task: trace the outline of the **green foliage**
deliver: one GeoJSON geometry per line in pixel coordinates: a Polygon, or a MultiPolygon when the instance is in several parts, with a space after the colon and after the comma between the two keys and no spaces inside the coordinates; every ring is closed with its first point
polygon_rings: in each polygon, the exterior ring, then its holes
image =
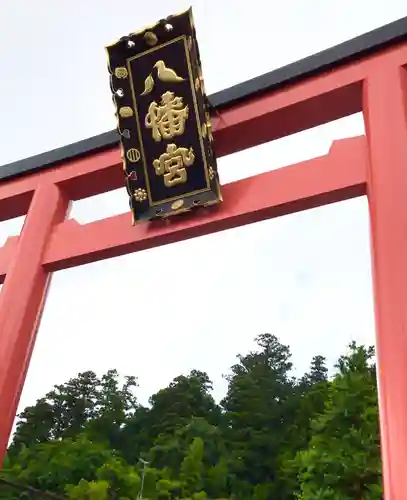
{"type": "Polygon", "coordinates": [[[116,370],[110,370],[99,379],[94,372],[90,371],[79,374],[76,378],[69,380],[66,384],[58,385],[43,398],[37,401],[36,405],[26,408],[18,417],[18,422],[16,431],[10,451],[11,455],[22,444],[27,446],[65,438],[74,438],[85,431],[89,437],[99,440],[105,439],[114,449],[118,444],[118,437],[120,433],[120,427],[135,410],[138,406],[134,393],[137,383],[135,377],[125,377],[125,381],[120,388],[118,381],[119,377],[116,370]]]}
{"type": "Polygon", "coordinates": [[[98,470],[96,475],[99,481],[105,481],[109,486],[109,495],[119,499],[125,499],[136,500],[140,487],[140,476],[134,468],[128,465],[123,460],[115,458],[106,463],[100,468],[98,470]]]}
{"type": "Polygon", "coordinates": [[[376,379],[375,367],[370,363],[374,353],[372,348],[367,349],[352,343],[347,356],[341,357],[337,366],[338,372],[329,387],[323,413],[317,416],[312,423],[312,435],[307,449],[298,454],[295,461],[298,470],[299,490],[298,499],[309,500],[317,498],[336,498],[340,499],[359,498],[374,500],[382,498],[380,483],[380,452],[376,379]]]}
{"type": "Polygon", "coordinates": [[[238,356],[239,363],[232,367],[232,374],[228,377],[229,387],[227,394],[222,403],[227,421],[227,434],[232,456],[231,467],[236,487],[235,494],[239,496],[241,491],[247,488],[241,482],[247,482],[251,485],[276,482],[278,474],[278,457],[288,439],[288,432],[293,419],[293,413],[289,409],[294,393],[294,383],[289,374],[292,367],[290,360],[291,355],[288,347],[280,343],[274,335],[263,334],[256,339],[259,349],[244,356],[238,356]]]}
{"type": "Polygon", "coordinates": [[[203,465],[204,448],[204,444],[201,438],[196,437],[191,444],[187,454],[183,460],[181,466],[180,477],[183,487],[182,489],[184,497],[188,497],[195,493],[197,493],[202,489],[203,483],[204,463],[203,465]]]}
{"type": "Polygon", "coordinates": [[[212,383],[206,373],[197,370],[193,370],[186,376],[182,375],[175,378],[168,387],[159,391],[150,398],[151,409],[149,413],[150,431],[152,439],[156,438],[160,435],[167,435],[172,433],[176,429],[188,424],[192,418],[197,417],[205,418],[210,424],[217,425],[220,419],[220,410],[210,393],[212,389],[212,383]]]}
{"type": "Polygon", "coordinates": [[[82,479],[90,482],[95,478],[97,470],[114,456],[114,452],[102,444],[91,442],[86,436],[80,435],[75,439],[70,438],[33,445],[29,447],[21,446],[19,453],[10,460],[11,464],[10,468],[6,471],[7,477],[21,483],[27,484],[36,488],[62,494],[67,484],[77,484],[82,479]]]}
{"type": "Polygon", "coordinates": [[[109,485],[108,481],[87,481],[82,478],[76,486],[68,485],[67,484],[66,491],[70,500],[104,500],[108,499],[109,485]]]}
{"type": "Polygon", "coordinates": [[[93,481],[80,480],[78,484],[74,485],[67,485],[65,490],[70,500],[104,500],[110,498],[114,498],[124,500],[136,500],[140,487],[140,477],[133,467],[129,466],[122,460],[118,458],[112,458],[101,466],[96,472],[95,476],[97,480],[93,481]]]}
{"type": "Polygon", "coordinates": [[[208,493],[211,498],[222,497],[227,497],[229,493],[228,488],[229,484],[228,483],[229,474],[227,458],[221,457],[217,463],[208,469],[206,474],[205,489],[208,493]]]}
{"type": "Polygon", "coordinates": [[[173,433],[169,435],[165,434],[161,434],[155,439],[149,455],[151,463],[158,468],[168,468],[178,475],[181,464],[185,455],[187,454],[190,446],[195,438],[200,437],[205,444],[203,458],[204,465],[206,469],[217,463],[220,458],[226,455],[226,448],[224,439],[220,428],[210,424],[202,417],[193,417],[187,424],[182,427],[176,427],[173,433]]]}
{"type": "MultiPolygon", "coordinates": [[[[227,376],[229,390],[219,406],[211,395],[212,384],[207,374],[198,370],[176,377],[169,385],[152,396],[148,407],[139,406],[136,396],[136,377],[125,377],[123,384],[114,369],[99,377],[92,371],[82,373],[65,384],[59,385],[21,414],[2,474],[4,478],[44,490],[67,496],[69,500],[136,500],[141,493],[144,500],[205,500],[209,498],[243,500],[376,500],[382,499],[376,382],[373,349],[352,344],[346,356],[340,356],[332,380],[328,379],[325,357],[314,355],[307,373],[297,380],[292,378],[291,350],[271,334],[263,334],[256,338],[257,349],[238,357],[227,376]]],[[[18,495],[7,493],[0,486],[0,500],[17,500],[18,495]]]]}

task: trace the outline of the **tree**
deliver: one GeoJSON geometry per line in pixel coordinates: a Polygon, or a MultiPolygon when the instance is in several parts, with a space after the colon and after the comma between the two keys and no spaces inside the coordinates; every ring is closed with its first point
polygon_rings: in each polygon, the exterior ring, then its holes
{"type": "Polygon", "coordinates": [[[221,411],[210,393],[212,389],[212,383],[206,373],[193,369],[188,375],[181,375],[177,377],[165,388],[160,390],[150,398],[150,409],[139,406],[133,414],[127,420],[121,431],[121,449],[125,458],[131,463],[136,462],[140,456],[150,461],[156,467],[169,467],[175,470],[179,471],[180,464],[193,437],[209,432],[217,432],[215,428],[221,417],[221,411]]]}
{"type": "Polygon", "coordinates": [[[86,423],[97,416],[96,402],[98,398],[98,389],[99,381],[94,372],[90,371],[79,374],[76,378],[69,380],[66,384],[58,385],[43,398],[38,401],[36,405],[28,408],[18,416],[19,420],[13,441],[13,445],[18,448],[19,443],[23,442],[27,444],[75,436],[84,431],[86,423]],[[42,430],[38,436],[38,429],[42,430]]]}
{"type": "Polygon", "coordinates": [[[204,467],[203,463],[204,445],[202,439],[197,437],[193,441],[189,448],[188,453],[182,462],[180,477],[182,484],[182,492],[184,497],[189,498],[195,493],[201,492],[203,485],[203,479],[204,467]]]}
{"type": "Polygon", "coordinates": [[[207,470],[206,478],[205,483],[205,490],[211,498],[224,498],[229,497],[230,492],[229,483],[229,472],[228,461],[226,457],[220,457],[219,461],[214,465],[207,470]]]}
{"type": "Polygon", "coordinates": [[[122,438],[121,428],[127,423],[129,418],[135,414],[139,407],[135,394],[135,390],[138,386],[137,379],[133,376],[126,376],[122,385],[119,384],[119,376],[117,370],[109,370],[100,380],[98,388],[97,399],[95,403],[97,411],[96,415],[86,423],[86,432],[88,436],[97,441],[106,441],[112,448],[121,450],[126,446],[126,442],[122,438]]]}
{"type": "Polygon", "coordinates": [[[127,464],[122,459],[114,458],[109,461],[99,468],[96,475],[98,480],[106,482],[110,485],[108,489],[110,498],[126,499],[135,500],[137,497],[139,492],[141,479],[135,468],[127,464]]]}
{"type": "Polygon", "coordinates": [[[305,374],[300,381],[300,385],[305,386],[312,387],[317,384],[327,382],[328,378],[328,370],[326,366],[326,358],[321,355],[315,355],[312,359],[309,371],[305,374]]]}
{"type": "Polygon", "coordinates": [[[57,414],[56,410],[46,397],[38,400],[34,406],[27,407],[18,417],[18,422],[12,445],[8,453],[12,455],[18,451],[22,445],[29,446],[45,442],[51,439],[52,429],[56,426],[57,414]]]}
{"type": "MultiPolygon", "coordinates": [[[[328,380],[325,357],[318,355],[313,357],[308,372],[297,381],[291,375],[291,351],[273,335],[264,334],[257,337],[257,348],[239,357],[227,376],[228,391],[220,407],[211,396],[212,384],[206,373],[196,370],[178,377],[151,397],[149,408],[138,405],[135,395],[136,379],[128,376],[123,383],[114,369],[99,378],[89,370],[59,386],[22,413],[14,440],[0,477],[25,485],[67,496],[72,500],[135,500],[141,487],[141,475],[144,479],[143,497],[149,500],[204,500],[208,498],[233,498],[237,500],[378,500],[381,496],[377,397],[373,349],[352,344],[347,355],[340,357],[332,380],[328,380]],[[148,467],[141,466],[140,457],[147,460],[148,467]]],[[[18,500],[19,491],[14,492],[0,488],[0,500],[18,500]]]]}
{"type": "Polygon", "coordinates": [[[99,443],[93,443],[84,436],[79,436],[75,439],[67,438],[60,440],[37,444],[29,447],[22,445],[18,454],[14,456],[10,462],[10,466],[7,472],[7,477],[40,490],[45,490],[60,494],[64,493],[66,484],[78,484],[80,480],[92,481],[95,477],[98,469],[115,456],[112,450],[99,443]]]}
{"type": "Polygon", "coordinates": [[[217,464],[221,457],[226,457],[227,452],[223,436],[220,428],[210,424],[204,419],[200,417],[194,417],[183,427],[177,428],[173,434],[161,434],[154,442],[149,455],[149,459],[154,466],[158,468],[167,468],[171,470],[173,477],[179,474],[182,461],[187,454],[195,438],[199,438],[205,443],[203,461],[205,469],[209,468],[217,464]]]}
{"type": "Polygon", "coordinates": [[[259,350],[238,356],[239,363],[231,368],[232,373],[228,378],[229,386],[227,394],[222,403],[227,423],[226,433],[232,454],[231,471],[234,478],[234,489],[237,495],[247,495],[250,490],[258,484],[266,484],[270,485],[276,481],[277,459],[287,441],[286,430],[289,426],[293,417],[292,413],[286,411],[286,403],[293,397],[294,383],[289,374],[292,366],[290,360],[291,354],[288,346],[281,344],[275,335],[263,334],[256,339],[259,350]]]}
{"type": "Polygon", "coordinates": [[[377,500],[382,498],[380,475],[381,471],[376,376],[375,367],[372,362],[374,351],[373,347],[367,348],[352,343],[349,347],[349,353],[338,360],[337,372],[329,389],[323,412],[312,423],[312,437],[307,450],[299,453],[295,461],[299,480],[299,491],[297,497],[302,500],[321,499],[344,500],[352,499],[377,500]]]}
{"type": "Polygon", "coordinates": [[[106,481],[88,481],[81,479],[78,485],[74,486],[69,484],[66,489],[67,490],[68,498],[71,500],[107,500],[109,495],[109,483],[106,481]]]}
{"type": "Polygon", "coordinates": [[[162,434],[171,434],[176,430],[186,425],[194,417],[199,417],[203,418],[210,424],[217,425],[220,419],[220,410],[210,393],[212,389],[212,383],[207,374],[197,370],[192,370],[187,376],[181,375],[175,378],[168,387],[159,391],[150,398],[151,409],[149,413],[150,427],[150,435],[153,440],[162,434]]]}
{"type": "Polygon", "coordinates": [[[27,446],[52,440],[74,437],[87,431],[93,440],[106,441],[116,447],[120,427],[129,415],[133,413],[137,407],[137,401],[134,393],[137,383],[135,377],[125,377],[125,382],[120,386],[118,380],[119,376],[116,370],[110,370],[99,379],[93,371],[82,372],[64,384],[54,386],[53,390],[37,401],[36,405],[26,408],[20,415],[10,452],[15,454],[23,443],[27,446]]]}
{"type": "Polygon", "coordinates": [[[119,438],[120,442],[120,451],[128,463],[137,463],[140,457],[148,458],[149,450],[153,444],[153,440],[151,436],[151,430],[150,409],[142,406],[139,406],[126,420],[124,424],[120,429],[120,434],[119,438]]]}
{"type": "Polygon", "coordinates": [[[96,471],[96,480],[92,481],[81,480],[77,485],[67,485],[66,490],[71,500],[105,500],[109,499],[128,500],[136,500],[140,489],[140,477],[137,472],[133,467],[127,465],[122,459],[117,458],[113,458],[108,461],[96,471]]]}
{"type": "Polygon", "coordinates": [[[292,465],[297,453],[307,448],[312,435],[311,423],[316,418],[324,411],[324,407],[328,392],[329,384],[327,376],[326,359],[322,356],[318,355],[313,357],[311,363],[309,371],[300,378],[297,383],[292,398],[286,403],[287,411],[292,412],[294,416],[291,424],[287,431],[289,445],[282,449],[279,458],[279,490],[281,495],[284,500],[289,500],[294,498],[294,492],[298,484],[297,471],[292,465]]]}

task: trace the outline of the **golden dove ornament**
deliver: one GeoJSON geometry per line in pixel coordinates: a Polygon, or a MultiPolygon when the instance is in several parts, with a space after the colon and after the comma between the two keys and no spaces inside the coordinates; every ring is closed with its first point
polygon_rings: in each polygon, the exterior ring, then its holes
{"type": "Polygon", "coordinates": [[[178,76],[174,70],[166,67],[164,61],[160,60],[155,63],[154,68],[158,69],[157,70],[158,78],[163,82],[181,82],[185,79],[179,76],[178,76]]]}

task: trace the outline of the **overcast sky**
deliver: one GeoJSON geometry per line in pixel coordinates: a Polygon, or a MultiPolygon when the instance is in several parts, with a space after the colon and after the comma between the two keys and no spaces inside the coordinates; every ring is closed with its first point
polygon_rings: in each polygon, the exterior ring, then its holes
{"type": "MultiPolygon", "coordinates": [[[[141,402],[145,402],[153,392],[169,383],[173,377],[194,368],[207,371],[215,383],[215,397],[220,398],[226,389],[222,376],[234,362],[237,353],[249,350],[257,333],[272,332],[291,346],[298,373],[305,371],[313,354],[324,354],[332,365],[351,339],[370,344],[374,342],[374,333],[367,200],[358,199],[58,273],[53,280],[19,409],[33,403],[54,385],[90,368],[100,374],[111,368],[139,377],[141,402]],[[185,314],[178,317],[172,299],[174,290],[181,290],[185,314]],[[189,270],[187,275],[179,274],[172,264],[181,258],[189,270]]],[[[115,125],[104,47],[122,35],[140,29],[168,15],[193,5],[206,85],[209,94],[281,66],[407,15],[406,0],[369,1],[363,0],[287,0],[278,3],[261,0],[157,0],[153,2],[137,0],[0,0],[1,111],[0,116],[0,165],[113,129],[115,125]],[[247,48],[256,39],[258,53],[247,48]]],[[[363,120],[359,114],[337,122],[218,160],[222,184],[326,153],[333,139],[363,134],[363,120]]],[[[125,189],[75,203],[70,215],[82,223],[128,211],[125,189]]],[[[0,245],[10,235],[19,233],[23,219],[0,224],[0,245]]]]}

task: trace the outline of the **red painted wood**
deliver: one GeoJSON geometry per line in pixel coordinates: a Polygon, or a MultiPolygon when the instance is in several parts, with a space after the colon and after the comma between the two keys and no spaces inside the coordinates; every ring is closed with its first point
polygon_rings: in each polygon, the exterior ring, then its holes
{"type": "Polygon", "coordinates": [[[3,194],[6,194],[2,200],[0,197],[0,222],[22,216],[26,215],[33,195],[33,189],[28,189],[27,191],[21,192],[15,195],[12,182],[7,182],[9,183],[0,184],[0,193],[3,187],[3,194]]]}
{"type": "Polygon", "coordinates": [[[215,210],[164,224],[158,222],[132,227],[127,214],[83,225],[64,219],[69,200],[76,200],[118,188],[124,185],[118,149],[96,153],[38,173],[2,183],[0,187],[0,221],[25,214],[33,197],[21,236],[10,239],[0,251],[0,284],[6,278],[0,297],[0,462],[3,455],[27,370],[51,271],[124,254],[298,211],[364,194],[368,184],[371,215],[374,281],[376,305],[383,466],[386,500],[405,500],[407,488],[404,484],[407,460],[407,408],[402,387],[407,374],[406,304],[407,294],[407,224],[403,200],[407,192],[407,144],[406,99],[401,86],[405,78],[399,67],[407,63],[407,42],[351,64],[262,95],[224,110],[213,118],[216,152],[219,157],[331,121],[364,109],[367,124],[369,151],[364,137],[336,142],[329,155],[223,186],[225,203],[215,210]]]}
{"type": "MultiPolygon", "coordinates": [[[[13,261],[15,252],[18,245],[18,241],[19,237],[17,236],[12,236],[7,239],[5,244],[0,249],[0,284],[3,284],[6,276],[7,271],[9,268],[12,261],[13,261]]],[[[1,334],[0,337],[1,340],[1,334]]]]}
{"type": "Polygon", "coordinates": [[[19,215],[27,213],[28,204],[34,190],[45,182],[58,184],[72,201],[110,191],[124,186],[122,164],[118,147],[111,150],[101,152],[71,161],[54,169],[48,169],[12,180],[0,183],[0,221],[19,215]],[[6,209],[11,206],[15,209],[12,215],[2,216],[6,209]]]}
{"type": "Polygon", "coordinates": [[[224,202],[214,210],[209,210],[203,214],[192,214],[179,220],[173,219],[167,223],[159,221],[153,224],[141,224],[132,228],[129,213],[82,225],[72,220],[63,223],[55,230],[44,257],[44,264],[52,270],[61,269],[146,249],[267,219],[358,196],[365,194],[367,159],[364,136],[335,142],[328,155],[225,185],[223,189],[224,202]]]}
{"type": "MultiPolygon", "coordinates": [[[[221,111],[212,117],[217,158],[251,147],[355,113],[362,110],[362,83],[370,64],[369,60],[360,64],[354,64],[289,86],[282,91],[268,92],[252,100],[221,111]]],[[[25,205],[21,202],[16,206],[17,197],[35,189],[45,180],[60,185],[73,201],[122,187],[124,186],[119,148],[95,154],[86,157],[70,161],[61,167],[46,170],[0,184],[0,221],[10,216],[2,218],[5,204],[14,199],[13,206],[24,214],[25,205]]],[[[406,62],[407,50],[404,50],[406,62]]]]}
{"type": "Polygon", "coordinates": [[[36,191],[34,195],[0,295],[0,460],[4,455],[10,434],[33,348],[49,280],[49,272],[42,267],[43,254],[49,237],[55,224],[63,220],[69,203],[58,187],[52,184],[44,183],[36,191]]]}
{"type": "Polygon", "coordinates": [[[275,92],[267,92],[250,101],[239,104],[223,111],[218,118],[214,118],[217,141],[219,145],[216,149],[217,154],[226,155],[320,125],[362,110],[362,84],[368,73],[374,71],[377,61],[384,59],[401,65],[407,63],[407,44],[402,44],[360,60],[353,63],[288,86],[275,92]]]}
{"type": "MultiPolygon", "coordinates": [[[[153,247],[258,221],[347,199],[365,194],[367,155],[365,138],[363,136],[334,142],[328,155],[249,178],[223,186],[224,202],[216,211],[208,211],[201,215],[195,213],[190,217],[168,223],[142,224],[133,228],[129,222],[130,214],[124,214],[87,224],[81,225],[72,220],[66,221],[58,226],[50,239],[44,258],[44,264],[51,270],[58,270],[153,247]]],[[[0,282],[5,275],[13,254],[13,246],[17,243],[18,237],[12,237],[0,251],[0,282]]]]}
{"type": "Polygon", "coordinates": [[[366,130],[370,152],[370,168],[368,178],[368,194],[371,218],[372,252],[377,338],[378,370],[381,428],[381,440],[385,494],[386,500],[405,500],[407,496],[407,401],[405,387],[407,376],[407,79],[406,71],[396,65],[390,60],[382,59],[365,85],[364,103],[366,130]]]}

